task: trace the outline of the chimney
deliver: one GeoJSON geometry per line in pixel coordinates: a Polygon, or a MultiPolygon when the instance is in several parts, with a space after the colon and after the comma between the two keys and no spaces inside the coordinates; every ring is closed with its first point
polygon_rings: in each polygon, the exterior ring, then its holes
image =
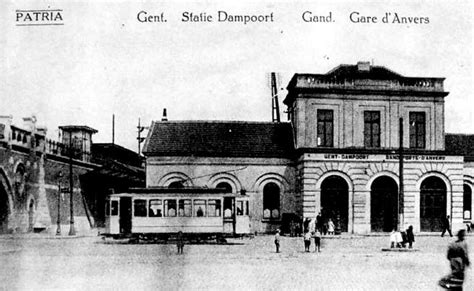
{"type": "Polygon", "coordinates": [[[359,72],[369,72],[371,68],[370,63],[371,62],[363,62],[361,61],[357,63],[357,68],[359,72]]]}
{"type": "Polygon", "coordinates": [[[161,121],[168,121],[167,116],[167,111],[165,107],[163,110],[163,116],[161,121]]]}
{"type": "Polygon", "coordinates": [[[47,127],[45,126],[38,126],[36,129],[36,131],[38,134],[46,136],[47,132],[47,127]]]}
{"type": "Polygon", "coordinates": [[[23,120],[24,128],[29,131],[32,132],[36,129],[35,128],[36,119],[33,115],[32,117],[24,117],[23,120]]]}

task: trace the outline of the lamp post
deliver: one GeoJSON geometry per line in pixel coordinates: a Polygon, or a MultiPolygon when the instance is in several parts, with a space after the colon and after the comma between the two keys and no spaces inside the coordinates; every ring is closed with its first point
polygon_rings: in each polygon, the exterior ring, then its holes
{"type": "Polygon", "coordinates": [[[57,228],[56,235],[61,235],[61,228],[60,224],[61,222],[60,217],[60,213],[61,195],[61,180],[63,176],[63,174],[61,170],[58,174],[57,179],[58,177],[58,190],[57,209],[57,228]]]}
{"type": "Polygon", "coordinates": [[[69,131],[69,184],[70,190],[69,188],[70,196],[70,226],[69,235],[71,236],[76,235],[74,224],[74,214],[73,195],[73,167],[72,163],[73,155],[73,151],[72,144],[73,146],[72,139],[72,131],[69,131]]]}
{"type": "Polygon", "coordinates": [[[399,184],[398,203],[397,210],[398,208],[398,230],[401,231],[404,225],[404,180],[403,173],[404,165],[403,138],[403,118],[400,118],[399,121],[399,184]]]}

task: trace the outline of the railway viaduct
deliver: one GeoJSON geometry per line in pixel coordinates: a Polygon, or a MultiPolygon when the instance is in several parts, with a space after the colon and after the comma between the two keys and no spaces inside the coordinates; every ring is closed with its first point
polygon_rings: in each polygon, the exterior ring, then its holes
{"type": "MultiPolygon", "coordinates": [[[[97,224],[94,218],[103,216],[100,211],[108,189],[118,185],[124,188],[131,186],[140,186],[144,179],[144,173],[138,165],[125,167],[128,172],[117,168],[116,163],[92,156],[92,134],[97,131],[86,126],[72,126],[60,127],[60,131],[63,136],[62,142],[53,141],[46,138],[46,130],[35,126],[35,120],[31,118],[24,118],[24,127],[18,127],[11,124],[12,116],[0,116],[0,233],[48,232],[53,234],[57,229],[58,221],[63,234],[68,234],[70,223],[70,168],[72,168],[74,225],[77,234],[89,233],[97,224]],[[129,173],[131,167],[134,173],[129,173]]],[[[127,150],[118,146],[113,146],[112,149],[116,149],[127,150]]]]}

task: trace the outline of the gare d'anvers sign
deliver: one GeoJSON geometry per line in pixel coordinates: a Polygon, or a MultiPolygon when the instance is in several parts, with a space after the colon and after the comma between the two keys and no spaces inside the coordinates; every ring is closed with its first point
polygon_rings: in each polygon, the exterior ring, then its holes
{"type": "MultiPolygon", "coordinates": [[[[324,154],[322,159],[333,160],[361,160],[380,159],[382,156],[384,160],[399,160],[399,155],[395,154],[378,155],[360,154],[324,154]]],[[[438,155],[403,155],[404,160],[411,161],[437,161],[446,160],[446,156],[438,155]]]]}

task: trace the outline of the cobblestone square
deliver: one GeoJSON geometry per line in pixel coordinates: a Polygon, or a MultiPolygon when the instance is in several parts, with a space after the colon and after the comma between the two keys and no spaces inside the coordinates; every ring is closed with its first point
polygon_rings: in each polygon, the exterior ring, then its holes
{"type": "MultiPolygon", "coordinates": [[[[449,266],[445,256],[447,244],[454,238],[434,236],[416,236],[416,252],[382,252],[381,248],[388,247],[388,237],[357,237],[323,238],[321,253],[305,253],[302,238],[281,237],[281,253],[275,253],[272,236],[258,236],[252,239],[232,239],[228,245],[197,244],[185,246],[183,255],[177,255],[175,244],[131,244],[114,241],[104,241],[99,237],[65,238],[44,237],[33,235],[19,237],[0,236],[0,280],[3,290],[113,290],[307,290],[438,290],[437,280],[449,272],[449,266]]],[[[465,290],[473,289],[472,269],[468,269],[465,286],[465,290]]],[[[468,244],[473,242],[472,237],[467,237],[468,244]]]]}

